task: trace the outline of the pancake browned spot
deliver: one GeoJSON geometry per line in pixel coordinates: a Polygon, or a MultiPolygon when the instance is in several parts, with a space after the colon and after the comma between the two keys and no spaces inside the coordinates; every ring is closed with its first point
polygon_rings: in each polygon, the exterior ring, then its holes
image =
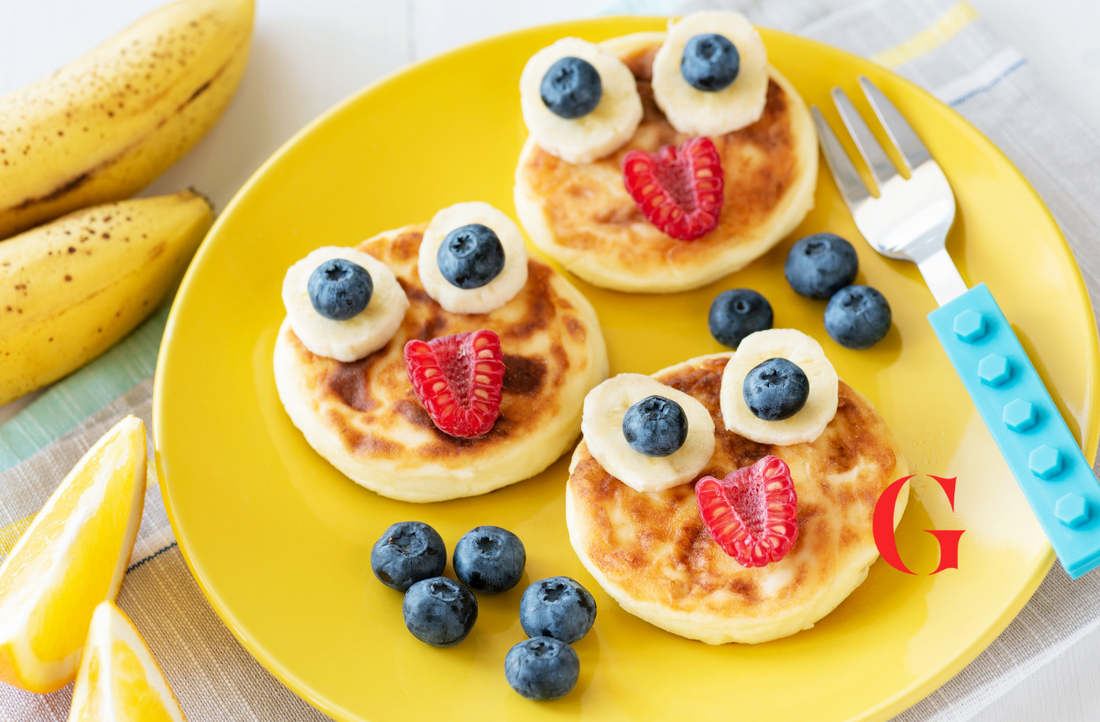
{"type": "Polygon", "coordinates": [[[782,447],[758,444],[725,429],[720,416],[719,388],[729,354],[695,359],[655,374],[657,379],[698,399],[713,415],[717,445],[704,473],[720,478],[771,453],[789,464],[798,499],[799,534],[791,551],[783,560],[760,568],[744,568],[712,541],[698,511],[692,483],[655,493],[640,493],[611,477],[589,453],[583,440],[574,455],[567,495],[567,519],[571,540],[582,561],[607,591],[629,611],[670,631],[711,642],[764,641],[796,632],[828,613],[862,580],[877,554],[872,532],[873,507],[885,486],[907,473],[907,467],[884,421],[871,404],[841,380],[837,415],[816,441],[782,447]]]}
{"type": "Polygon", "coordinates": [[[546,363],[540,358],[528,358],[505,354],[504,359],[505,373],[503,381],[503,392],[519,394],[530,394],[537,393],[541,386],[546,373],[546,363]]]}

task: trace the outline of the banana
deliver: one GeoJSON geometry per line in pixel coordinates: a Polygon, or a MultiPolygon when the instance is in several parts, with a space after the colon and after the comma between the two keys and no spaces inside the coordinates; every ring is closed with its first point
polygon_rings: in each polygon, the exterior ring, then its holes
{"type": "Polygon", "coordinates": [[[205,198],[189,190],[177,194],[107,204],[79,211],[0,243],[0,405],[66,375],[112,346],[152,312],[180,277],[213,221],[212,211],[205,198]]]}
{"type": "Polygon", "coordinates": [[[652,86],[655,101],[675,128],[683,133],[694,135],[720,136],[746,126],[759,119],[764,109],[769,81],[769,70],[765,46],[758,33],[743,15],[730,11],[701,11],[687,16],[672,26],[665,41],[654,57],[652,86]],[[722,90],[711,92],[696,89],[683,78],[681,67],[685,46],[696,35],[713,33],[724,36],[735,46],[739,56],[739,71],[733,82],[722,90]]]}
{"type": "Polygon", "coordinates": [[[521,108],[528,131],[542,149],[570,163],[586,163],[610,154],[632,138],[643,116],[643,109],[633,74],[617,56],[591,43],[575,38],[564,38],[532,55],[525,66],[520,78],[521,108]],[[542,100],[541,87],[544,76],[554,63],[565,57],[576,57],[591,63],[600,76],[602,94],[598,105],[590,113],[574,119],[562,118],[550,111],[542,100]]]}
{"type": "Polygon", "coordinates": [[[253,0],[184,0],[155,11],[88,54],[46,78],[0,98],[0,240],[74,210],[132,196],[187,152],[213,125],[228,104],[243,74],[249,50],[253,17],[253,0]]]}
{"type": "Polygon", "coordinates": [[[381,348],[390,340],[401,325],[409,305],[405,292],[388,266],[368,254],[352,248],[336,247],[322,247],[312,252],[289,269],[284,279],[282,295],[292,329],[297,337],[312,353],[345,362],[358,360],[381,348]],[[314,309],[308,291],[308,282],[314,271],[324,262],[336,258],[341,258],[353,262],[366,270],[371,278],[373,290],[366,308],[357,315],[347,320],[334,320],[323,316],[314,309]]]}
{"type": "Polygon", "coordinates": [[[708,410],[694,397],[666,385],[649,376],[637,374],[620,374],[596,386],[585,398],[582,415],[582,429],[583,439],[594,459],[611,475],[639,492],[652,493],[693,481],[711,459],[715,448],[714,423],[708,410]],[[688,424],[687,437],[683,445],[672,454],[664,457],[648,456],[633,449],[626,440],[623,430],[623,418],[632,405],[654,394],[674,401],[684,409],[688,424]]]}
{"type": "Polygon", "coordinates": [[[419,251],[418,272],[427,294],[448,312],[466,314],[484,314],[502,306],[512,299],[526,284],[528,271],[527,254],[522,235],[517,225],[502,212],[485,202],[467,202],[453,205],[436,213],[424,233],[419,251]],[[484,285],[474,288],[461,288],[448,281],[439,269],[438,260],[439,249],[450,232],[462,226],[473,224],[485,225],[497,235],[504,253],[504,264],[497,275],[484,285]]]}
{"type": "Polygon", "coordinates": [[[839,380],[835,370],[816,340],[794,329],[771,329],[751,334],[743,339],[724,370],[720,394],[720,406],[727,429],[758,443],[784,445],[814,441],[822,433],[837,412],[839,380]],[[809,380],[809,395],[803,408],[788,419],[768,421],[756,417],[745,402],[743,388],[745,379],[749,372],[763,362],[773,358],[784,358],[799,366],[809,380]]]}

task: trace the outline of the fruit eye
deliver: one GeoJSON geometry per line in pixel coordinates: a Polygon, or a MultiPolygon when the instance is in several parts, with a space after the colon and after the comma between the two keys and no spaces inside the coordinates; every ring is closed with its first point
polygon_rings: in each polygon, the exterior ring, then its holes
{"type": "Polygon", "coordinates": [[[777,357],[766,360],[755,367],[745,376],[742,392],[746,404],[755,417],[767,421],[776,421],[790,418],[804,407],[809,395],[809,381],[804,371],[796,364],[784,358],[777,357]]]}
{"type": "Polygon", "coordinates": [[[688,15],[673,26],[654,58],[652,86],[655,102],[676,130],[686,134],[717,137],[737,130],[759,120],[765,107],[770,79],[766,50],[758,33],[743,15],[729,11],[705,11],[688,15]]]}
{"type": "Polygon", "coordinates": [[[391,269],[373,256],[353,248],[323,247],[312,252],[289,269],[283,282],[282,295],[291,329],[301,342],[311,353],[345,362],[356,361],[385,346],[401,325],[409,305],[408,299],[391,269]]]}
{"type": "Polygon", "coordinates": [[[729,86],[737,77],[740,64],[739,53],[731,41],[722,35],[710,33],[693,36],[685,45],[681,61],[681,75],[692,87],[705,92],[716,92],[729,86]]]}
{"type": "Polygon", "coordinates": [[[437,262],[442,275],[453,285],[462,289],[471,289],[483,287],[497,277],[505,266],[505,256],[503,247],[496,233],[489,227],[479,224],[469,224],[455,229],[447,234],[437,253],[437,262]]]}
{"type": "Polygon", "coordinates": [[[755,332],[743,338],[723,371],[720,395],[720,406],[726,429],[757,443],[781,446],[810,442],[818,438],[837,413],[839,381],[835,370],[817,341],[794,329],[771,329],[755,332]]]}
{"type": "Polygon", "coordinates": [[[342,321],[355,317],[367,307],[373,293],[373,281],[369,273],[361,266],[345,259],[336,258],[323,262],[311,275],[308,282],[307,289],[312,306],[318,313],[328,319],[342,321]]]}
{"type": "Polygon", "coordinates": [[[637,374],[620,374],[600,384],[587,395],[584,402],[581,425],[584,442],[593,457],[607,473],[637,491],[652,493],[693,481],[711,459],[715,446],[714,423],[710,413],[698,400],[651,377],[637,374]]]}
{"type": "Polygon", "coordinates": [[[459,203],[438,212],[425,231],[420,245],[418,272],[426,293],[445,310],[453,313],[474,314],[487,313],[508,303],[527,283],[527,255],[522,236],[516,224],[502,212],[483,202],[459,203]]]}
{"type": "Polygon", "coordinates": [[[623,417],[622,428],[623,434],[630,447],[636,451],[650,457],[666,457],[680,449],[686,441],[688,433],[688,419],[682,407],[676,402],[662,396],[652,395],[632,405],[623,417]]]}
{"type": "Polygon", "coordinates": [[[565,57],[556,61],[543,77],[540,87],[540,95],[543,102],[555,115],[567,119],[576,119],[591,113],[599,104],[602,94],[602,83],[599,73],[592,64],[580,58],[572,57],[565,57]]]}
{"type": "Polygon", "coordinates": [[[521,110],[531,138],[541,149],[570,163],[587,163],[612,153],[632,138],[643,116],[643,110],[635,77],[620,58],[596,45],[576,38],[564,38],[534,54],[527,63],[520,78],[521,110]]]}

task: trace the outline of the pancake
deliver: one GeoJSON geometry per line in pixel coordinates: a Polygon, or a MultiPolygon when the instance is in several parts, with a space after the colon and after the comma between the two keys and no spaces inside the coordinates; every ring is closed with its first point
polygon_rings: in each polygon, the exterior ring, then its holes
{"type": "MultiPolygon", "coordinates": [[[[805,630],[830,612],[863,581],[878,554],[872,535],[873,508],[886,485],[908,473],[907,464],[884,421],[870,402],[841,380],[837,414],[816,441],[788,446],[757,444],[724,429],[719,402],[722,372],[731,353],[693,359],[653,375],[659,380],[698,399],[711,412],[716,428],[716,451],[702,474],[721,478],[770,454],[788,463],[798,498],[798,537],[792,550],[781,561],[759,568],[743,568],[711,539],[697,509],[693,483],[650,494],[637,492],[604,472],[581,441],[574,454],[566,494],[566,516],[571,542],[586,569],[625,610],[669,632],[712,644],[765,642],[805,630]]],[[[894,520],[899,521],[908,493],[900,496],[894,520]]]]}
{"type": "Polygon", "coordinates": [[[697,288],[740,269],[769,250],[798,225],[814,204],[818,157],[816,133],[806,105],[787,79],[772,67],[764,114],[755,124],[713,139],[721,157],[725,183],[723,204],[717,228],[695,241],[680,241],[667,236],[645,219],[624,187],[621,166],[624,155],[635,148],[655,153],[663,145],[679,145],[691,137],[675,130],[655,104],[650,86],[653,57],[664,39],[665,33],[641,33],[607,41],[601,46],[620,56],[636,77],[645,115],[632,140],[611,155],[590,163],[573,165],[544,151],[529,137],[520,155],[514,192],[517,215],[535,245],[570,271],[594,285],[629,292],[667,293],[697,288]]]}
{"type": "Polygon", "coordinates": [[[422,288],[417,269],[419,247],[426,224],[386,232],[359,245],[358,249],[382,261],[393,271],[411,303],[400,328],[383,348],[357,362],[345,363],[309,352],[285,320],[277,337],[274,358],[275,380],[280,398],[290,417],[313,448],[352,480],[384,496],[405,501],[430,502],[482,494],[533,476],[547,467],[569,448],[579,434],[583,396],[608,376],[608,361],[602,333],[593,307],[564,277],[542,262],[529,259],[527,284],[507,304],[487,314],[468,315],[445,312],[422,288]],[[501,339],[505,368],[500,416],[489,433],[474,439],[454,438],[438,430],[418,400],[407,377],[402,351],[406,342],[483,329],[493,329],[501,339]]]}

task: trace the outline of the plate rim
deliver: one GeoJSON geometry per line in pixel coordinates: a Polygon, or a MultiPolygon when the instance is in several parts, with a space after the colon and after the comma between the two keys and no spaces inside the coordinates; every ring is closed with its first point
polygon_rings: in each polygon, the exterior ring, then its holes
{"type": "MultiPolygon", "coordinates": [[[[558,30],[570,32],[623,22],[642,25],[668,22],[678,16],[620,15],[570,20],[533,26],[483,38],[400,68],[368,84],[329,107],[286,140],[245,181],[218,215],[188,267],[173,299],[157,355],[152,404],[154,448],[158,483],[170,525],[187,567],[212,609],[254,659],[293,693],[318,710],[343,722],[362,722],[364,718],[330,700],[324,700],[273,656],[267,655],[238,628],[232,615],[202,578],[185,545],[170,501],[169,484],[162,462],[160,424],[165,409],[160,402],[164,385],[162,370],[167,361],[178,314],[179,301],[195,282],[199,262],[208,251],[208,241],[219,232],[226,219],[274,164],[314,130],[364,96],[403,80],[404,76],[426,66],[448,63],[453,56],[521,35],[558,30]]],[[[764,38],[781,37],[844,55],[849,62],[889,74],[912,91],[948,111],[1003,161],[1033,197],[1071,260],[1077,294],[1084,299],[1092,323],[1088,333],[1086,402],[1089,409],[1100,407],[1100,338],[1095,313],[1076,255],[1046,203],[1013,161],[981,131],[957,111],[905,77],[844,49],[792,33],[754,25],[764,38]]],[[[915,705],[959,673],[995,640],[1027,604],[1057,559],[1048,541],[1044,543],[1044,551],[1017,595],[964,651],[927,678],[918,680],[877,704],[848,717],[846,722],[881,722],[915,705]]],[[[1080,442],[1087,458],[1095,460],[1100,442],[1100,423],[1080,442]]]]}

